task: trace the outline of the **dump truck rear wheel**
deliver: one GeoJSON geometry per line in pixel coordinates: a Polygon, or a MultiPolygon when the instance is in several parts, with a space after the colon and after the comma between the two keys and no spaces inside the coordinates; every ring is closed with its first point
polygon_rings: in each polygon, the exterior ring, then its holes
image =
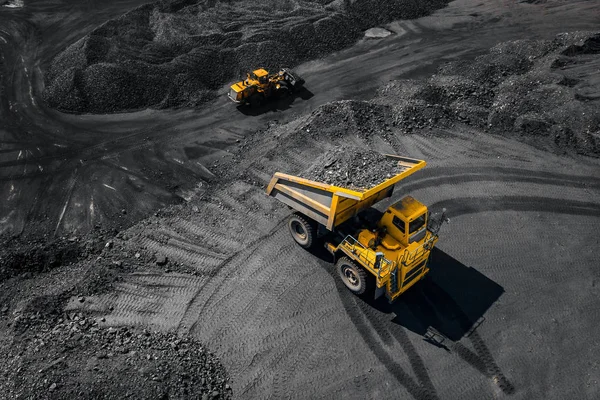
{"type": "Polygon", "coordinates": [[[342,281],[348,289],[357,295],[362,295],[367,291],[368,283],[368,279],[367,272],[353,261],[347,257],[342,257],[336,262],[336,267],[342,281]]]}
{"type": "Polygon", "coordinates": [[[308,249],[313,245],[314,239],[316,235],[316,225],[313,221],[302,215],[296,213],[291,215],[288,221],[288,227],[293,238],[301,247],[308,249]]]}

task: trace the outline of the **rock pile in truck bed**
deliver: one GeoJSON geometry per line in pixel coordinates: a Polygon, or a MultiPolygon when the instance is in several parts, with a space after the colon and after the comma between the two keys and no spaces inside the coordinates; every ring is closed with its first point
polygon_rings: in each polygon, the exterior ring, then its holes
{"type": "Polygon", "coordinates": [[[398,164],[397,160],[391,159],[379,153],[366,148],[361,148],[353,146],[341,146],[323,154],[307,169],[299,175],[304,178],[337,186],[344,187],[356,190],[365,190],[377,185],[399,173],[403,170],[398,164]]]}
{"type": "Polygon", "coordinates": [[[289,0],[258,2],[253,1],[161,0],[137,8],[118,18],[107,22],[56,56],[47,72],[44,98],[50,106],[66,112],[85,112],[104,113],[151,107],[159,108],[199,104],[212,97],[222,85],[257,67],[276,69],[284,66],[291,67],[301,62],[321,56],[348,46],[361,36],[363,30],[395,19],[419,17],[447,4],[448,0],[425,0],[418,2],[406,0],[289,0]]]}

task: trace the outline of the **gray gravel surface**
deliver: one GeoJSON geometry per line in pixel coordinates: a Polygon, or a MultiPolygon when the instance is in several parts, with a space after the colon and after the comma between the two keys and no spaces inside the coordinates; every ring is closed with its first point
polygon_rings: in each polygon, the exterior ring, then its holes
{"type": "Polygon", "coordinates": [[[406,132],[450,126],[455,123],[464,123],[496,134],[518,136],[529,143],[561,153],[571,150],[583,155],[596,156],[600,155],[600,87],[593,71],[599,67],[598,55],[600,51],[600,32],[576,32],[559,34],[552,40],[521,40],[506,42],[493,47],[488,53],[467,61],[450,62],[439,68],[438,72],[426,81],[394,81],[379,89],[378,103],[392,106],[394,123],[406,132]]]}
{"type": "Polygon", "coordinates": [[[170,399],[175,398],[222,399],[233,398],[226,372],[216,357],[195,340],[171,334],[125,327],[117,328],[104,328],[97,325],[102,320],[79,313],[69,313],[50,320],[42,313],[48,313],[48,305],[44,304],[43,309],[28,309],[16,316],[14,324],[15,330],[23,332],[16,337],[11,351],[5,359],[5,363],[19,366],[17,370],[6,372],[12,384],[2,392],[9,398],[19,399],[36,398],[69,399],[112,399],[119,398],[170,399]],[[28,330],[36,331],[34,336],[24,334],[28,330]]]}

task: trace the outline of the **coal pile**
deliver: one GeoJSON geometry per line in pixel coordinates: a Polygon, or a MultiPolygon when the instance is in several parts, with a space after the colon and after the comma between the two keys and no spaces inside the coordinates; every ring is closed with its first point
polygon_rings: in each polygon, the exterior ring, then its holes
{"type": "Polygon", "coordinates": [[[115,328],[99,327],[96,319],[80,313],[73,313],[56,316],[54,320],[40,319],[34,309],[27,309],[15,317],[15,329],[24,332],[34,329],[36,334],[15,340],[13,353],[5,360],[8,364],[18,360],[20,367],[18,372],[12,371],[9,376],[10,388],[5,394],[11,398],[45,398],[62,399],[135,398],[158,399],[177,398],[232,399],[232,391],[228,383],[228,376],[217,358],[196,341],[168,333],[161,333],[127,327],[115,328]]]}
{"type": "Polygon", "coordinates": [[[341,146],[325,153],[317,159],[313,165],[299,175],[304,178],[337,186],[344,187],[355,190],[367,190],[379,184],[403,171],[397,161],[367,148],[361,148],[350,146],[341,146]]]}
{"type": "Polygon", "coordinates": [[[0,283],[20,274],[32,275],[50,270],[57,267],[67,265],[96,256],[102,251],[102,242],[109,233],[98,230],[84,238],[75,236],[69,237],[60,237],[49,239],[45,237],[12,237],[0,236],[0,241],[3,245],[0,249],[0,283]]]}
{"type": "Polygon", "coordinates": [[[592,79],[593,71],[600,63],[600,33],[562,33],[553,40],[542,41],[522,40],[503,43],[492,48],[489,53],[478,57],[472,61],[451,62],[441,67],[436,74],[426,81],[394,81],[380,89],[376,103],[392,106],[394,126],[405,132],[430,128],[448,127],[458,123],[468,124],[493,133],[521,138],[535,145],[560,151],[572,149],[581,154],[595,156],[600,155],[600,84],[592,79]]]}
{"type": "Polygon", "coordinates": [[[159,108],[198,105],[213,97],[222,85],[242,76],[249,70],[260,67],[274,70],[319,57],[348,46],[361,37],[364,30],[395,19],[419,17],[446,5],[448,0],[427,0],[416,2],[405,0],[353,0],[339,1],[317,0],[290,0],[265,2],[190,0],[162,0],[139,7],[116,19],[107,22],[56,56],[46,74],[44,97],[48,105],[61,111],[102,113],[132,110],[149,107],[159,108]]]}
{"type": "Polygon", "coordinates": [[[310,114],[300,129],[316,139],[323,139],[334,140],[343,138],[354,135],[360,138],[368,140],[376,135],[385,137],[390,134],[391,130],[394,125],[391,107],[366,101],[348,100],[342,100],[328,103],[323,105],[310,114]]]}

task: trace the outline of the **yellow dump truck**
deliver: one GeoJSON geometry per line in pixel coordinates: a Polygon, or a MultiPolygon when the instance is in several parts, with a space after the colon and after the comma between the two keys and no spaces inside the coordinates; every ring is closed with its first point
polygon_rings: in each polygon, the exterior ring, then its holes
{"type": "Polygon", "coordinates": [[[360,295],[372,292],[377,299],[384,294],[391,303],[427,274],[430,253],[437,241],[439,229],[444,221],[448,221],[443,212],[440,218],[434,219],[426,206],[410,196],[406,196],[390,206],[383,212],[376,210],[373,205],[391,196],[395,184],[424,167],[426,161],[392,155],[384,155],[397,161],[400,172],[373,187],[362,190],[356,190],[314,181],[278,172],[274,174],[267,188],[267,194],[296,210],[289,218],[288,225],[291,235],[300,246],[309,248],[322,238],[326,249],[333,255],[339,275],[345,285],[353,292],[360,295]]]}

